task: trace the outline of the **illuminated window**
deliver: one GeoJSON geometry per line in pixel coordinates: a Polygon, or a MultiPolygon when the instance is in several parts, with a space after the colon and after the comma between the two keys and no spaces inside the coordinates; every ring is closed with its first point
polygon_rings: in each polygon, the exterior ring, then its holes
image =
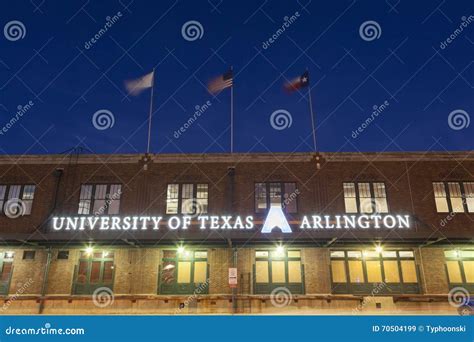
{"type": "Polygon", "coordinates": [[[474,250],[445,250],[446,265],[446,269],[448,280],[450,287],[454,287],[459,286],[464,287],[473,291],[474,289],[474,250]]]}
{"type": "Polygon", "coordinates": [[[255,211],[258,213],[266,212],[271,206],[279,206],[288,213],[297,213],[297,198],[299,191],[296,186],[296,183],[290,182],[287,183],[283,182],[268,182],[264,183],[255,183],[255,211]]]}
{"type": "Polygon", "coordinates": [[[78,209],[78,214],[87,215],[93,214],[96,215],[114,215],[119,214],[121,193],[122,192],[120,184],[83,184],[81,187],[79,204],[78,209]]]}
{"type": "Polygon", "coordinates": [[[159,289],[159,294],[191,294],[197,291],[200,293],[208,293],[208,270],[207,251],[194,251],[183,248],[182,250],[167,250],[163,251],[163,255],[162,264],[160,268],[159,289]]]}
{"type": "Polygon", "coordinates": [[[361,182],[357,183],[349,182],[345,182],[343,185],[344,201],[346,213],[360,213],[369,214],[377,212],[378,213],[388,213],[388,208],[385,184],[381,182],[361,182]]]}
{"type": "Polygon", "coordinates": [[[474,213],[474,182],[433,182],[433,186],[436,209],[438,213],[454,213],[465,212],[474,213]]]}
{"type": "Polygon", "coordinates": [[[86,250],[80,252],[79,264],[75,267],[73,287],[73,294],[92,294],[98,287],[107,287],[112,289],[113,285],[115,267],[114,266],[114,252],[105,250],[85,251],[86,250]]]}
{"type": "Polygon", "coordinates": [[[36,189],[35,185],[28,184],[30,185],[0,185],[0,212],[12,217],[22,216],[31,214],[35,190],[36,189]],[[8,209],[6,207],[8,202],[8,209]]]}
{"type": "Polygon", "coordinates": [[[333,293],[370,293],[377,287],[379,292],[383,291],[393,293],[416,293],[419,291],[417,269],[415,262],[413,251],[401,250],[383,251],[379,253],[372,249],[362,251],[358,250],[335,250],[330,252],[331,264],[331,272],[333,293]]]}
{"type": "Polygon", "coordinates": [[[301,252],[298,250],[289,250],[284,249],[280,250],[257,250],[255,253],[255,266],[254,270],[255,276],[255,292],[258,294],[270,293],[275,287],[286,287],[293,293],[303,293],[303,279],[301,259],[301,252]]]}
{"type": "Polygon", "coordinates": [[[188,183],[186,184],[168,184],[167,190],[166,211],[167,214],[188,214],[190,215],[208,213],[208,184],[194,184],[188,183]]]}

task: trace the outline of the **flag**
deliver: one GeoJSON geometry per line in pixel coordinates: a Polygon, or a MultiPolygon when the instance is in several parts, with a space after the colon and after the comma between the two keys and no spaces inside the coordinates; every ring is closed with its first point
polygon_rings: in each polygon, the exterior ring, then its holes
{"type": "Polygon", "coordinates": [[[151,88],[153,84],[154,80],[154,71],[151,72],[137,79],[131,80],[126,81],[125,84],[126,89],[129,94],[135,96],[140,94],[144,89],[151,88]]]}
{"type": "Polygon", "coordinates": [[[301,76],[297,77],[290,81],[284,84],[284,87],[286,91],[291,92],[298,90],[309,85],[309,72],[305,71],[301,76]]]}
{"type": "Polygon", "coordinates": [[[208,83],[208,91],[213,94],[217,93],[228,87],[232,87],[233,83],[233,73],[232,69],[229,69],[226,73],[215,78],[208,83]]]}

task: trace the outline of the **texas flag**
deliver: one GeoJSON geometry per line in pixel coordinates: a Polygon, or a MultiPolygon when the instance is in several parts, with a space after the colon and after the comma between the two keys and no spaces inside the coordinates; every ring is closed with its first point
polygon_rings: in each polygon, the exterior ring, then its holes
{"type": "Polygon", "coordinates": [[[293,92],[309,85],[309,73],[310,72],[306,71],[301,76],[297,77],[290,81],[284,84],[284,89],[289,92],[293,92]]]}

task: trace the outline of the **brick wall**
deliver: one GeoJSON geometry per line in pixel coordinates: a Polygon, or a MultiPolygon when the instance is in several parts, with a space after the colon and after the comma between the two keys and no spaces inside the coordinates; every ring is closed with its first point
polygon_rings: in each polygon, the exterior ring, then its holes
{"type": "Polygon", "coordinates": [[[422,271],[424,275],[425,287],[427,294],[445,294],[449,292],[448,285],[448,281],[446,272],[445,267],[445,263],[444,250],[441,248],[431,248],[427,247],[421,249],[421,257],[422,271]]]}
{"type": "Polygon", "coordinates": [[[323,294],[331,292],[330,267],[329,260],[329,252],[327,248],[302,248],[302,263],[304,264],[305,278],[305,286],[306,294],[323,294]]]}
{"type": "Polygon", "coordinates": [[[208,250],[209,278],[209,294],[229,294],[232,292],[228,284],[228,268],[233,266],[233,252],[231,248],[221,248],[217,249],[213,248],[208,250]]]}

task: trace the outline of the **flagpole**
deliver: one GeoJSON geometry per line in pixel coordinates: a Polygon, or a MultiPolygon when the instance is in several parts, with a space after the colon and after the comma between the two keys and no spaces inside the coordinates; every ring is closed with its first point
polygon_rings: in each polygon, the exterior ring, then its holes
{"type": "Polygon", "coordinates": [[[231,134],[230,132],[231,138],[230,136],[231,144],[231,153],[233,153],[234,137],[233,124],[234,118],[234,113],[233,102],[234,102],[233,98],[234,96],[233,91],[234,87],[233,76],[233,66],[231,66],[232,76],[232,82],[230,98],[230,112],[231,130],[231,134]]]}
{"type": "Polygon", "coordinates": [[[309,104],[311,120],[312,127],[313,143],[314,148],[314,152],[317,152],[316,137],[316,132],[314,116],[313,109],[311,93],[311,85],[308,81],[308,92],[309,104]]]}
{"type": "Polygon", "coordinates": [[[149,114],[148,123],[148,133],[147,150],[147,154],[151,153],[150,152],[151,132],[152,120],[153,100],[154,88],[155,68],[153,68],[152,75],[151,91],[150,102],[149,114]]]}

